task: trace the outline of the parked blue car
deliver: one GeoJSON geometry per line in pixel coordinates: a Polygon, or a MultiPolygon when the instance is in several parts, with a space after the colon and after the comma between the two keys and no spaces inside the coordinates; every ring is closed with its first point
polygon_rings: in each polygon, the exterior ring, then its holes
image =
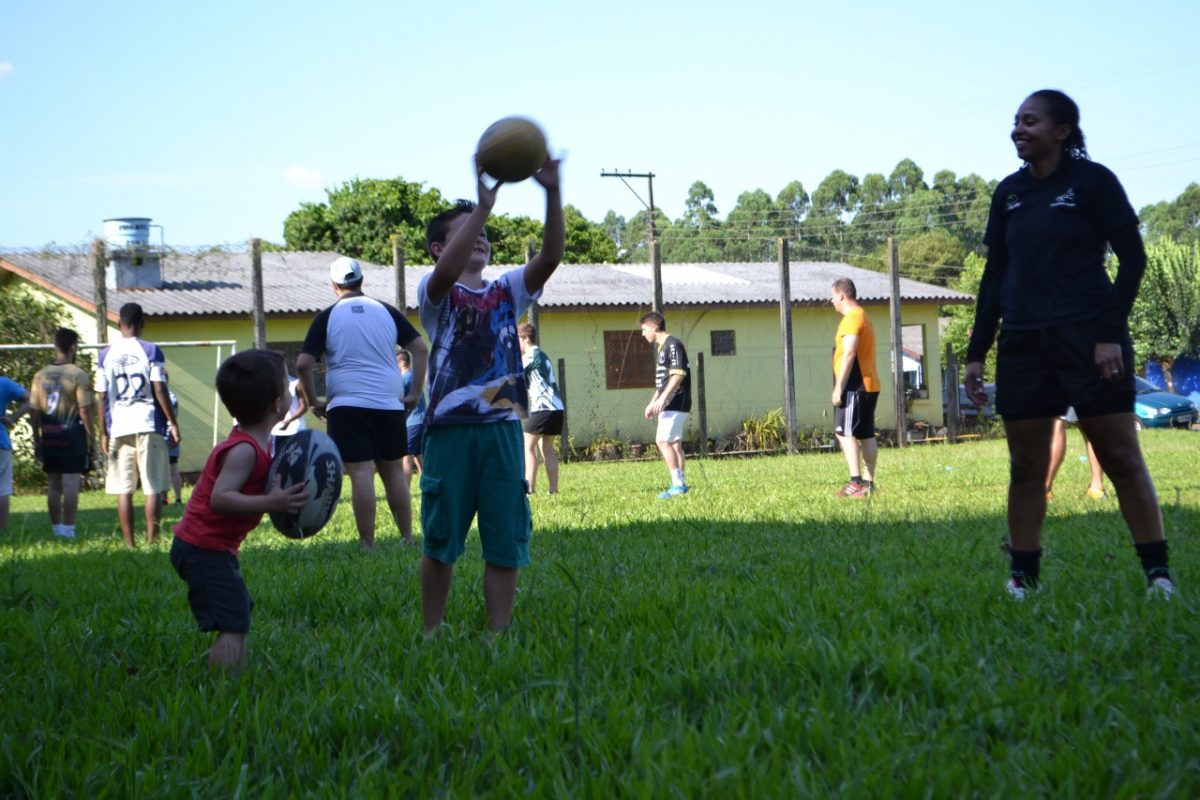
{"type": "Polygon", "coordinates": [[[1135,402],[1135,414],[1138,428],[1161,427],[1189,427],[1200,419],[1200,413],[1195,402],[1187,397],[1160,389],[1149,381],[1135,376],[1136,391],[1135,402]]]}

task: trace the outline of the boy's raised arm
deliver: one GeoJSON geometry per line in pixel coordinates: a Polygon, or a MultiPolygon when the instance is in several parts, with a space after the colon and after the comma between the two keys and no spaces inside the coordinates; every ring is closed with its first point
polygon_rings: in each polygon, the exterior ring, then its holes
{"type": "Polygon", "coordinates": [[[501,181],[489,188],[483,178],[484,171],[476,156],[478,203],[464,222],[436,256],[437,260],[426,286],[426,290],[429,301],[436,305],[444,299],[463,272],[493,207],[501,181]]]}
{"type": "Polygon", "coordinates": [[[565,248],[565,228],[560,189],[560,177],[559,168],[562,160],[548,157],[543,166],[533,177],[546,191],[546,215],[544,224],[542,248],[530,261],[525,270],[525,280],[526,288],[530,294],[537,294],[562,261],[565,248]]]}

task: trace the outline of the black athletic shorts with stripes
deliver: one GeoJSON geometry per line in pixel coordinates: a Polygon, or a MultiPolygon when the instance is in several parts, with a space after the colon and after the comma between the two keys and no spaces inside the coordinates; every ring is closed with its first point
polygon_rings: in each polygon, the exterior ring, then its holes
{"type": "Polygon", "coordinates": [[[879,392],[868,392],[864,390],[849,390],[843,393],[843,405],[835,408],[835,435],[840,436],[849,436],[859,440],[875,438],[875,413],[879,392]]]}

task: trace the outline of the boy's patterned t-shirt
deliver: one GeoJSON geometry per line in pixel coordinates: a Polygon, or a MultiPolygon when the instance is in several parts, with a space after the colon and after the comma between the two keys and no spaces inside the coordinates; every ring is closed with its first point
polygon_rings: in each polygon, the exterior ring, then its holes
{"type": "Polygon", "coordinates": [[[430,303],[426,286],[432,273],[423,278],[418,287],[419,317],[431,343],[428,374],[429,400],[425,415],[425,425],[486,423],[521,419],[527,415],[528,399],[516,328],[518,319],[537,298],[526,289],[523,267],[507,271],[477,291],[456,283],[440,304],[430,303]]]}

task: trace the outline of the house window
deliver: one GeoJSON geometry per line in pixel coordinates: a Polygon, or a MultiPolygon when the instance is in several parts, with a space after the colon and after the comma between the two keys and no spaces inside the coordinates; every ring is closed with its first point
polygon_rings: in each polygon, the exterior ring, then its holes
{"type": "Polygon", "coordinates": [[[916,391],[927,389],[925,347],[925,326],[918,324],[903,325],[901,329],[904,383],[906,389],[916,391]]]}
{"type": "Polygon", "coordinates": [[[606,389],[653,388],[655,384],[655,366],[652,345],[644,340],[639,331],[604,331],[606,389]]]}
{"type": "MultiPolygon", "coordinates": [[[[269,342],[268,348],[282,354],[287,362],[287,369],[289,376],[298,377],[296,366],[297,360],[304,342],[269,342]]],[[[326,389],[325,380],[325,363],[323,359],[316,363],[313,370],[315,389],[318,397],[324,397],[326,389]]]]}
{"type": "Polygon", "coordinates": [[[731,356],[736,355],[736,342],[734,330],[713,330],[710,334],[710,352],[712,356],[731,356]]]}

